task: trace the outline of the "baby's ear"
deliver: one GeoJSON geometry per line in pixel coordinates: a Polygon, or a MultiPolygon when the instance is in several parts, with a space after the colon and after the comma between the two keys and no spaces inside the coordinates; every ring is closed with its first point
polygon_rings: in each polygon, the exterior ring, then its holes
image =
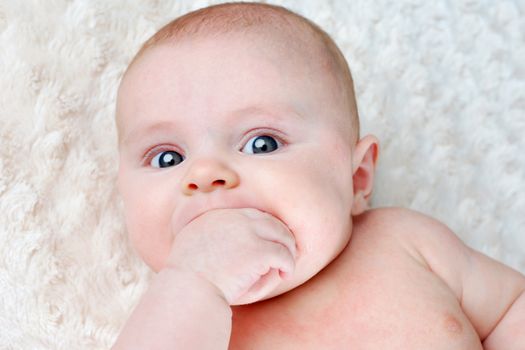
{"type": "Polygon", "coordinates": [[[379,141],[374,135],[367,135],[359,141],[355,147],[353,154],[353,162],[352,166],[353,172],[353,183],[354,199],[352,209],[352,216],[358,215],[368,209],[369,201],[373,188],[374,175],[379,149],[379,141]]]}

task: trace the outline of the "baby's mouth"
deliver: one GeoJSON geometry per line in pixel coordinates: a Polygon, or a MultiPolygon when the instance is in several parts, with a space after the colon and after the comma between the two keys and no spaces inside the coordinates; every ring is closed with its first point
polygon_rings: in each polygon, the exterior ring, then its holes
{"type": "Polygon", "coordinates": [[[261,209],[253,207],[233,207],[229,206],[231,207],[217,207],[208,209],[198,214],[193,217],[187,222],[183,225],[185,226],[189,224],[201,216],[212,210],[227,209],[253,209],[261,212],[271,216],[277,220],[287,228],[289,232],[293,234],[293,233],[289,226],[279,217],[271,213],[261,209]]]}

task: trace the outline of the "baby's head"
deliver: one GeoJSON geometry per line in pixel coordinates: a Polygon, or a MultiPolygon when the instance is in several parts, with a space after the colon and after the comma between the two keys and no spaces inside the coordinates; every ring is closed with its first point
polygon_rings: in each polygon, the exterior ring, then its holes
{"type": "Polygon", "coordinates": [[[131,241],[137,252],[154,271],[163,268],[174,237],[195,216],[216,208],[254,208],[268,213],[284,223],[295,237],[298,254],[294,276],[273,295],[292,289],[313,276],[337,256],[348,242],[352,229],[352,217],[365,210],[371,193],[374,167],[377,155],[377,141],[372,135],[359,140],[359,125],[351,75],[343,55],[327,34],[310,21],[281,7],[263,4],[239,3],[213,6],[190,13],[168,24],[147,41],[129,66],[120,86],[117,104],[117,120],[120,156],[119,187],[125,206],[127,226],[131,241]]]}

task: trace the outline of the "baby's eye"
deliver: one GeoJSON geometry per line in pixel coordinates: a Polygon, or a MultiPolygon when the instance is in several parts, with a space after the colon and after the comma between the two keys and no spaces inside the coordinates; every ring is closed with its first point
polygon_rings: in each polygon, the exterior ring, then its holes
{"type": "Polygon", "coordinates": [[[171,167],[179,164],[184,160],[183,156],[178,153],[174,151],[164,151],[159,153],[154,157],[153,157],[150,163],[151,166],[155,168],[162,168],[171,167]]]}
{"type": "Polygon", "coordinates": [[[265,135],[257,136],[251,138],[242,149],[241,151],[250,154],[265,153],[269,153],[274,151],[278,149],[281,143],[271,136],[265,135]]]}

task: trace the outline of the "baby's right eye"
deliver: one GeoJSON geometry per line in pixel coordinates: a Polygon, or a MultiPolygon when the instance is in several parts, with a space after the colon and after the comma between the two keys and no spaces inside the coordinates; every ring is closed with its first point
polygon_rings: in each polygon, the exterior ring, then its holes
{"type": "Polygon", "coordinates": [[[180,164],[184,160],[183,156],[177,152],[169,150],[171,151],[164,151],[159,153],[151,159],[150,165],[155,168],[162,168],[171,167],[180,164]]]}

